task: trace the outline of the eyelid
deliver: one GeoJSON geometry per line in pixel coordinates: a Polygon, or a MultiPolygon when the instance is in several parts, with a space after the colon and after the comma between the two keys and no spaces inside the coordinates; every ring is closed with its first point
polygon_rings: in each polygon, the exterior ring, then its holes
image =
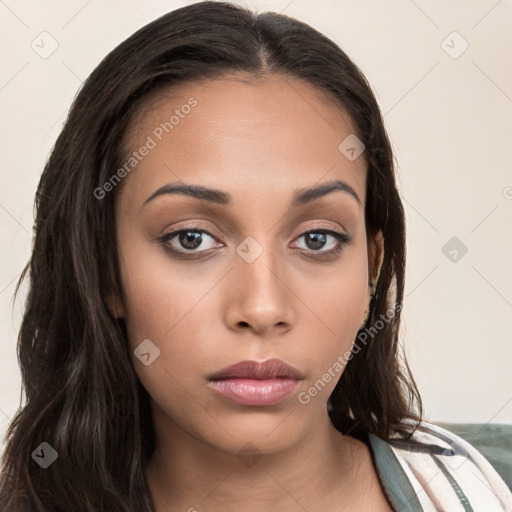
{"type": "Polygon", "coordinates": [[[304,231],[301,231],[298,236],[302,236],[305,234],[312,232],[319,231],[323,231],[334,232],[339,234],[348,236],[345,232],[340,230],[336,228],[331,225],[319,223],[314,225],[310,227],[304,231]]]}

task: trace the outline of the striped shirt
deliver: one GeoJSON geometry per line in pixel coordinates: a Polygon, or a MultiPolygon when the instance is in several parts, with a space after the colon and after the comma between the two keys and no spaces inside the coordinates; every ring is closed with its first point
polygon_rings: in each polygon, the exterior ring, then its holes
{"type": "Polygon", "coordinates": [[[508,487],[489,462],[478,450],[458,436],[442,428],[423,421],[408,441],[395,437],[386,442],[373,434],[368,434],[368,440],[382,485],[389,500],[395,510],[401,512],[512,512],[512,494],[508,487]]]}

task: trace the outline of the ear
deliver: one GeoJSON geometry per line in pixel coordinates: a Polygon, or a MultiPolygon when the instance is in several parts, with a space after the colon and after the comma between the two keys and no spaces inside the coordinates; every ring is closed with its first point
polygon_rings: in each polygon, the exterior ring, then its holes
{"type": "Polygon", "coordinates": [[[374,289],[378,281],[384,257],[384,238],[381,230],[379,230],[377,234],[372,237],[368,240],[368,254],[369,276],[369,287],[374,289]]]}
{"type": "Polygon", "coordinates": [[[116,318],[124,318],[125,314],[124,307],[122,301],[118,295],[114,293],[110,293],[105,299],[109,310],[112,315],[116,318]]]}

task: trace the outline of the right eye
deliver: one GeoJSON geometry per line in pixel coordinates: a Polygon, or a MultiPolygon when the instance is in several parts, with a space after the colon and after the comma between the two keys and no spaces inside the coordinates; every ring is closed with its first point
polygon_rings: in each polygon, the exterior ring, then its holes
{"type": "Polygon", "coordinates": [[[184,255],[188,253],[195,254],[205,252],[213,248],[214,247],[207,247],[202,250],[195,250],[204,245],[204,240],[208,238],[214,240],[214,237],[207,231],[201,228],[195,227],[185,227],[171,232],[164,235],[158,239],[165,249],[184,255]]]}

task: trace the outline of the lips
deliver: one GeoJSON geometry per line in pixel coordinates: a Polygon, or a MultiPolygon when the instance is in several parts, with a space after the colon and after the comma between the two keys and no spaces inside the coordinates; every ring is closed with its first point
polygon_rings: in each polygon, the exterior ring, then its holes
{"type": "Polygon", "coordinates": [[[305,377],[303,373],[279,359],[274,358],[263,362],[249,360],[240,362],[223,369],[211,375],[208,384],[218,393],[231,401],[248,406],[262,406],[271,405],[281,402],[294,391],[305,377]]]}
{"type": "Polygon", "coordinates": [[[263,362],[259,362],[251,360],[242,361],[233,365],[229,366],[210,376],[210,380],[217,380],[231,378],[244,378],[261,380],[263,379],[282,378],[303,379],[304,375],[297,369],[285,363],[279,359],[273,358],[263,362]]]}

